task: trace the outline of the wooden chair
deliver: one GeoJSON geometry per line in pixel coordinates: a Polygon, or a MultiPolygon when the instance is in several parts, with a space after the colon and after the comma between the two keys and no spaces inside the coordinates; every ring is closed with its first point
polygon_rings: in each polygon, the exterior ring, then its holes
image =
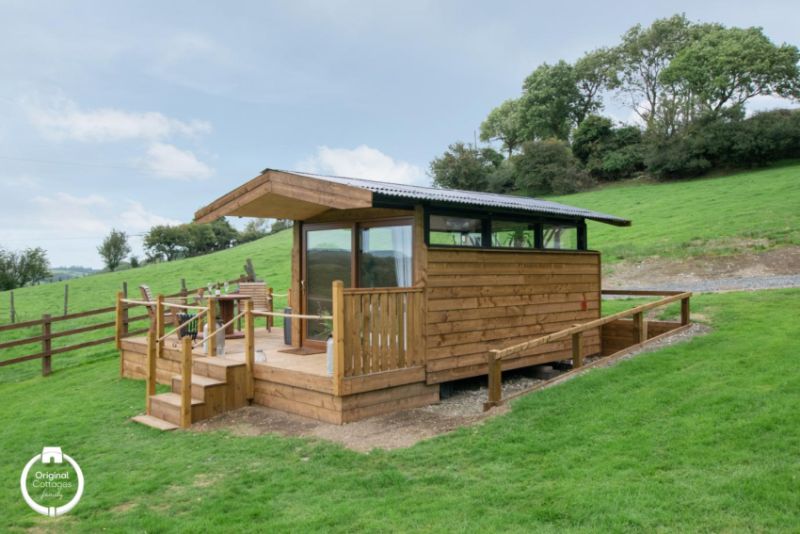
{"type": "MultiPolygon", "coordinates": [[[[175,309],[170,307],[165,307],[164,313],[165,319],[165,323],[171,323],[176,327],[180,325],[181,323],[175,309]]],[[[156,300],[149,286],[144,284],[139,286],[140,292],[143,300],[149,302],[153,302],[156,300]]],[[[147,310],[150,317],[152,328],[155,328],[156,322],[156,310],[154,306],[148,306],[147,310]]]]}
{"type": "MultiPolygon", "coordinates": [[[[269,291],[265,282],[239,282],[239,293],[250,297],[252,302],[254,311],[273,312],[273,303],[269,291]]],[[[267,316],[266,321],[266,330],[270,332],[273,325],[273,316],[267,316]]]]}

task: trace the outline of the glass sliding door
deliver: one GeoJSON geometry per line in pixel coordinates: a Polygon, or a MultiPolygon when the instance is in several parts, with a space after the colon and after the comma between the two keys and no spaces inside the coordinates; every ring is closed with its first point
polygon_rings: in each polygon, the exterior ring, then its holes
{"type": "Polygon", "coordinates": [[[360,241],[358,263],[358,286],[366,288],[375,287],[408,287],[413,285],[412,274],[412,226],[410,220],[394,220],[371,223],[365,223],[359,226],[360,241]]]}
{"type": "MultiPolygon", "coordinates": [[[[342,280],[345,287],[352,287],[353,261],[353,229],[349,226],[332,227],[328,225],[306,225],[303,232],[304,252],[304,273],[302,285],[304,304],[304,313],[312,315],[330,315],[332,311],[332,281],[342,280]]],[[[303,329],[304,344],[320,345],[327,341],[332,329],[331,321],[319,320],[306,320],[303,329]]]]}

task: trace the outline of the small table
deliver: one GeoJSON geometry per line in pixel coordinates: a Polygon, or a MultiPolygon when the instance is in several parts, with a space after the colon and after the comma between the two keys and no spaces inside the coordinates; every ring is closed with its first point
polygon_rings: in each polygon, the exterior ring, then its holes
{"type": "MultiPolygon", "coordinates": [[[[251,300],[251,296],[247,295],[232,293],[234,294],[216,295],[212,297],[217,303],[222,324],[227,323],[233,319],[234,315],[234,304],[247,300],[251,300]]],[[[234,322],[225,328],[225,339],[239,339],[245,337],[243,332],[235,330],[234,322]]],[[[241,310],[241,303],[239,307],[241,310]]]]}

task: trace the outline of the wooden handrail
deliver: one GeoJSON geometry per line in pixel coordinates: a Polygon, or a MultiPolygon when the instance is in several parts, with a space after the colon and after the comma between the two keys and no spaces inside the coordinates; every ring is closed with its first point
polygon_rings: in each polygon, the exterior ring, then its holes
{"type": "Polygon", "coordinates": [[[342,292],[346,295],[361,294],[372,294],[395,293],[414,293],[423,291],[422,287],[410,286],[412,287],[391,287],[359,288],[344,288],[342,292]]]}
{"type": "Polygon", "coordinates": [[[263,316],[284,317],[301,319],[316,320],[332,320],[333,316],[316,315],[294,314],[290,314],[279,312],[270,312],[253,310],[252,314],[258,316],[263,316]]]}
{"type": "Polygon", "coordinates": [[[503,349],[496,349],[492,350],[496,358],[501,359],[506,359],[526,350],[555,341],[567,338],[573,334],[586,331],[620,319],[635,315],[676,301],[691,298],[692,292],[683,292],[663,298],[657,301],[640,305],[618,313],[581,324],[544,336],[503,349]]]}
{"type": "MultiPolygon", "coordinates": [[[[681,319],[680,324],[684,327],[689,324],[689,301],[693,292],[669,292],[669,294],[656,301],[640,305],[614,314],[581,324],[577,324],[562,330],[502,349],[494,349],[489,351],[487,357],[489,386],[486,407],[497,406],[502,400],[501,376],[502,370],[502,362],[530,349],[571,337],[573,365],[575,369],[582,367],[584,362],[583,343],[583,333],[621,319],[633,316],[635,345],[643,343],[648,340],[647,329],[647,322],[643,314],[649,310],[681,300],[681,319]]],[[[628,294],[644,296],[651,295],[661,296],[661,292],[653,292],[634,290],[603,290],[603,294],[628,294]]]]}

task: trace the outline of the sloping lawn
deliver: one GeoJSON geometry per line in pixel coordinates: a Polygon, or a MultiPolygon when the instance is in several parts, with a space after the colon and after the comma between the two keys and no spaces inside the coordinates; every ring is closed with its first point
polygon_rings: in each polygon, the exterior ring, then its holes
{"type": "Polygon", "coordinates": [[[3,461],[0,465],[3,526],[16,530],[57,525],[61,530],[225,531],[470,531],[655,530],[685,531],[792,530],[800,523],[800,377],[795,367],[800,326],[800,290],[703,295],[694,299],[694,308],[714,321],[712,334],[600,370],[517,401],[511,413],[404,450],[358,454],[327,442],[266,436],[237,438],[226,433],[177,432],[164,434],[128,422],[144,405],[144,384],[117,378],[117,361],[106,360],[56,372],[52,377],[0,385],[3,461]],[[16,484],[23,465],[45,445],[59,445],[81,464],[87,481],[83,500],[71,514],[56,520],[37,516],[23,503],[16,484]]]}
{"type": "Polygon", "coordinates": [[[603,263],[610,264],[625,259],[640,259],[652,256],[679,258],[690,256],[725,255],[786,245],[800,245],[800,166],[795,162],[771,168],[734,174],[724,177],[651,184],[623,183],[588,192],[552,198],[557,201],[632,219],[633,225],[628,228],[619,228],[590,221],[588,231],[589,247],[603,252],[603,263]]]}

